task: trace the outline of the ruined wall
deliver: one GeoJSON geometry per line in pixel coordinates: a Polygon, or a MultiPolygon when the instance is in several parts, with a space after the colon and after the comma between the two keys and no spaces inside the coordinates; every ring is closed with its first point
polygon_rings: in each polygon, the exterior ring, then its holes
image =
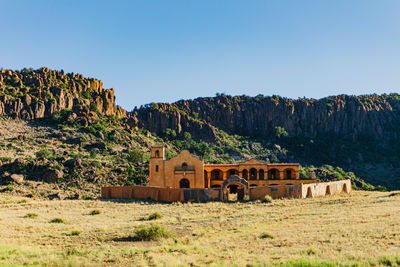
{"type": "Polygon", "coordinates": [[[337,181],[321,183],[302,185],[302,198],[310,197],[314,197],[344,193],[350,193],[352,190],[351,184],[350,180],[344,180],[340,181],[337,181]]]}

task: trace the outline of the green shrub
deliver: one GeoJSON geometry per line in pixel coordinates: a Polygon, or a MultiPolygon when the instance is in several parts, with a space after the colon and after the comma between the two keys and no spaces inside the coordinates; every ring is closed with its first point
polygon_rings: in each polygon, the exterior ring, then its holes
{"type": "Polygon", "coordinates": [[[43,158],[50,159],[54,157],[54,155],[53,151],[51,151],[47,149],[44,148],[40,150],[35,154],[37,158],[43,158]]]}
{"type": "Polygon", "coordinates": [[[309,249],[306,251],[307,255],[315,255],[316,254],[315,250],[314,250],[310,248],[311,249],[309,249]]]}
{"type": "Polygon", "coordinates": [[[72,232],[68,235],[73,236],[77,236],[81,234],[81,231],[77,230],[72,230],[74,231],[70,231],[72,232]]]}
{"type": "Polygon", "coordinates": [[[28,213],[23,217],[28,218],[34,218],[38,217],[38,214],[34,213],[28,213]]]}
{"type": "Polygon", "coordinates": [[[10,192],[14,191],[14,188],[12,186],[8,186],[4,188],[0,191],[4,192],[8,192],[6,191],[10,192]]]}
{"type": "Polygon", "coordinates": [[[383,186],[379,185],[378,184],[375,188],[375,190],[383,192],[386,192],[387,190],[387,188],[383,186]]]}
{"type": "Polygon", "coordinates": [[[61,218],[55,218],[49,221],[51,223],[65,223],[65,221],[61,218]]]}
{"type": "Polygon", "coordinates": [[[267,195],[266,195],[262,201],[264,203],[272,203],[273,200],[271,196],[267,195]]]}
{"type": "Polygon", "coordinates": [[[143,162],[144,156],[143,152],[140,150],[136,148],[131,148],[133,149],[130,149],[127,156],[127,160],[131,162],[132,163],[136,163],[143,162]]]}
{"type": "Polygon", "coordinates": [[[279,126],[276,126],[274,129],[274,134],[276,138],[287,137],[288,135],[288,134],[284,128],[279,126]]]}
{"type": "Polygon", "coordinates": [[[101,214],[101,211],[97,209],[93,210],[88,214],[92,215],[96,215],[101,214]]]}
{"type": "Polygon", "coordinates": [[[261,239],[273,239],[274,237],[272,234],[265,232],[263,233],[259,236],[261,239]]]}
{"type": "Polygon", "coordinates": [[[162,216],[159,212],[156,212],[152,213],[150,216],[149,214],[148,220],[152,220],[161,219],[162,217],[162,216]]]}
{"type": "Polygon", "coordinates": [[[135,234],[134,239],[138,241],[151,241],[160,240],[158,239],[173,237],[174,235],[162,226],[155,224],[151,224],[149,227],[143,226],[138,227],[135,231],[135,234]]]}
{"type": "Polygon", "coordinates": [[[98,113],[98,111],[99,113],[98,108],[96,103],[91,103],[90,106],[90,111],[92,111],[98,113]]]}

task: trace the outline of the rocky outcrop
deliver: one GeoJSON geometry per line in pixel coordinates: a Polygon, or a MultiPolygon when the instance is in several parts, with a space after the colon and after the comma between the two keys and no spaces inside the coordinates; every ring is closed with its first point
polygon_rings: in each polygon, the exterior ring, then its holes
{"type": "Polygon", "coordinates": [[[132,113],[132,115],[137,121],[137,125],[141,128],[147,129],[151,132],[154,132],[160,135],[164,134],[167,128],[173,129],[178,135],[188,131],[193,137],[207,141],[212,143],[215,139],[215,130],[209,123],[195,118],[175,107],[175,105],[163,104],[154,104],[148,105],[139,109],[135,109],[132,113]]]}
{"type": "Polygon", "coordinates": [[[229,96],[223,95],[207,98],[199,98],[192,100],[182,100],[172,104],[151,104],[133,111],[134,116],[138,119],[138,125],[162,135],[169,128],[178,132],[187,131],[204,140],[213,136],[212,126],[227,131],[228,133],[246,136],[266,138],[274,136],[274,130],[277,126],[282,127],[288,132],[289,136],[300,136],[312,138],[333,134],[347,139],[354,140],[366,137],[376,139],[387,140],[399,137],[398,126],[400,122],[400,97],[396,94],[389,95],[373,95],[353,96],[343,95],[325,98],[319,100],[311,99],[302,99],[294,100],[277,96],[267,97],[229,96]]]}
{"type": "Polygon", "coordinates": [[[21,71],[4,70],[0,70],[0,115],[5,115],[26,120],[41,118],[52,115],[59,111],[66,109],[76,109],[85,112],[95,111],[105,115],[117,115],[120,117],[126,117],[126,111],[120,107],[115,105],[114,89],[103,89],[101,81],[93,78],[85,78],[81,75],[72,73],[66,74],[62,71],[57,71],[46,68],[42,68],[37,70],[31,70],[25,69],[21,71]]]}

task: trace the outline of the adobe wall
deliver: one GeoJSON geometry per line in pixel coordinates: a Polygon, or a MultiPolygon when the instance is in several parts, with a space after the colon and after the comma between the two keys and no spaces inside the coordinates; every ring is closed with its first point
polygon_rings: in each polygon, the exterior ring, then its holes
{"type": "MultiPolygon", "coordinates": [[[[189,202],[187,201],[196,202],[218,201],[223,200],[223,193],[221,188],[195,188],[189,189],[171,188],[167,188],[147,186],[121,186],[117,187],[103,187],[101,190],[102,194],[102,198],[109,199],[139,199],[169,202],[189,202]]],[[[248,192],[250,200],[262,200],[267,195],[268,195],[275,199],[282,198],[299,198],[314,197],[338,194],[343,193],[350,193],[352,189],[350,180],[344,180],[342,181],[337,181],[321,183],[290,185],[263,186],[251,187],[250,185],[248,192]]]]}
{"type": "Polygon", "coordinates": [[[183,189],[163,188],[158,187],[142,186],[119,186],[117,187],[103,187],[101,190],[102,194],[102,198],[109,199],[139,199],[160,201],[171,202],[182,201],[186,200],[184,198],[183,189]]]}
{"type": "Polygon", "coordinates": [[[340,181],[334,181],[330,182],[318,183],[302,185],[302,198],[310,197],[314,197],[344,193],[350,193],[352,190],[351,181],[349,180],[342,180],[340,181]]]}
{"type": "Polygon", "coordinates": [[[266,195],[268,195],[275,199],[280,198],[300,198],[301,196],[301,185],[279,185],[277,186],[266,186],[250,187],[249,190],[249,196],[250,200],[260,200],[264,199],[266,195]]]}

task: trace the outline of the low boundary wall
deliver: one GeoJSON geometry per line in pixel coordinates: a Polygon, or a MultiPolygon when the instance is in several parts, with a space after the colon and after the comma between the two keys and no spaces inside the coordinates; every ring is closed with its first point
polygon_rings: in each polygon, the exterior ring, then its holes
{"type": "MultiPolygon", "coordinates": [[[[138,199],[171,202],[199,202],[218,201],[223,200],[223,193],[221,188],[208,188],[182,189],[166,188],[146,186],[118,186],[116,187],[102,187],[101,190],[102,198],[107,199],[138,199]]],[[[280,198],[299,198],[314,197],[338,194],[343,193],[350,193],[352,189],[350,180],[343,180],[330,182],[293,185],[261,186],[253,187],[249,187],[248,195],[250,200],[263,200],[267,194],[268,195],[275,199],[280,198]]]]}

